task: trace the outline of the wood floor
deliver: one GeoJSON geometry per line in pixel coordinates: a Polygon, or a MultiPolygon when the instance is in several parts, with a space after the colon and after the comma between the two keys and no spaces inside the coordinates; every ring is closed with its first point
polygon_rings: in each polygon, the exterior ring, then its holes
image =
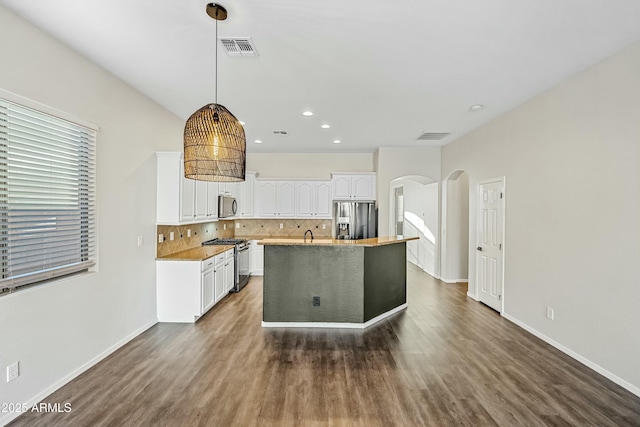
{"type": "Polygon", "coordinates": [[[230,295],[194,325],[158,324],[49,397],[46,402],[72,405],[70,413],[28,413],[14,421],[13,426],[346,426],[444,426],[448,425],[553,426],[640,426],[640,399],[565,355],[466,296],[466,285],[442,284],[410,265],[408,277],[408,309],[366,330],[261,329],[262,280],[255,277],[241,293],[230,295]]]}

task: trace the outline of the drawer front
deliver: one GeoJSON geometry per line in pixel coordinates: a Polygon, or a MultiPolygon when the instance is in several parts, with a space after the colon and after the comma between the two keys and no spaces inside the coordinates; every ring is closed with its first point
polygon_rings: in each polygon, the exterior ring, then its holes
{"type": "Polygon", "coordinates": [[[211,257],[211,258],[206,259],[201,262],[201,271],[204,271],[213,268],[215,264],[215,257],[211,257]]]}
{"type": "Polygon", "coordinates": [[[225,258],[226,252],[222,252],[224,253],[219,254],[214,257],[215,263],[217,265],[223,262],[224,262],[225,258]]]}
{"type": "Polygon", "coordinates": [[[225,251],[224,255],[226,260],[228,260],[234,257],[234,250],[232,249],[225,251]]]}

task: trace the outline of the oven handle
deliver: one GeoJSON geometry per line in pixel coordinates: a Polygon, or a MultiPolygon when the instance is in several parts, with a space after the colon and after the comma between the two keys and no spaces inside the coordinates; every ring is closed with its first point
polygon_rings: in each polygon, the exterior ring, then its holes
{"type": "Polygon", "coordinates": [[[238,251],[240,253],[247,251],[251,248],[247,246],[243,248],[238,251]]]}

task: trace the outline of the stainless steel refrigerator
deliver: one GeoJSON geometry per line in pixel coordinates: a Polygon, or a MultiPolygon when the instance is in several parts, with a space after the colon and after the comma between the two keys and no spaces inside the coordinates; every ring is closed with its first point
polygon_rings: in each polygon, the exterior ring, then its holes
{"type": "Polygon", "coordinates": [[[374,202],[347,202],[335,201],[333,207],[333,221],[334,225],[333,236],[335,239],[356,240],[377,237],[377,214],[374,202]]]}

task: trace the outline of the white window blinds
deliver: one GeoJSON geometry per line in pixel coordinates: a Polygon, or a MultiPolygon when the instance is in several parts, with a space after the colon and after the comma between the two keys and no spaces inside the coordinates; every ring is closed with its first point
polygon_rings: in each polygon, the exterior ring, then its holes
{"type": "Polygon", "coordinates": [[[95,146],[96,132],[89,128],[0,99],[0,210],[1,264],[0,291],[7,291],[18,287],[85,270],[95,264],[95,146]]]}

